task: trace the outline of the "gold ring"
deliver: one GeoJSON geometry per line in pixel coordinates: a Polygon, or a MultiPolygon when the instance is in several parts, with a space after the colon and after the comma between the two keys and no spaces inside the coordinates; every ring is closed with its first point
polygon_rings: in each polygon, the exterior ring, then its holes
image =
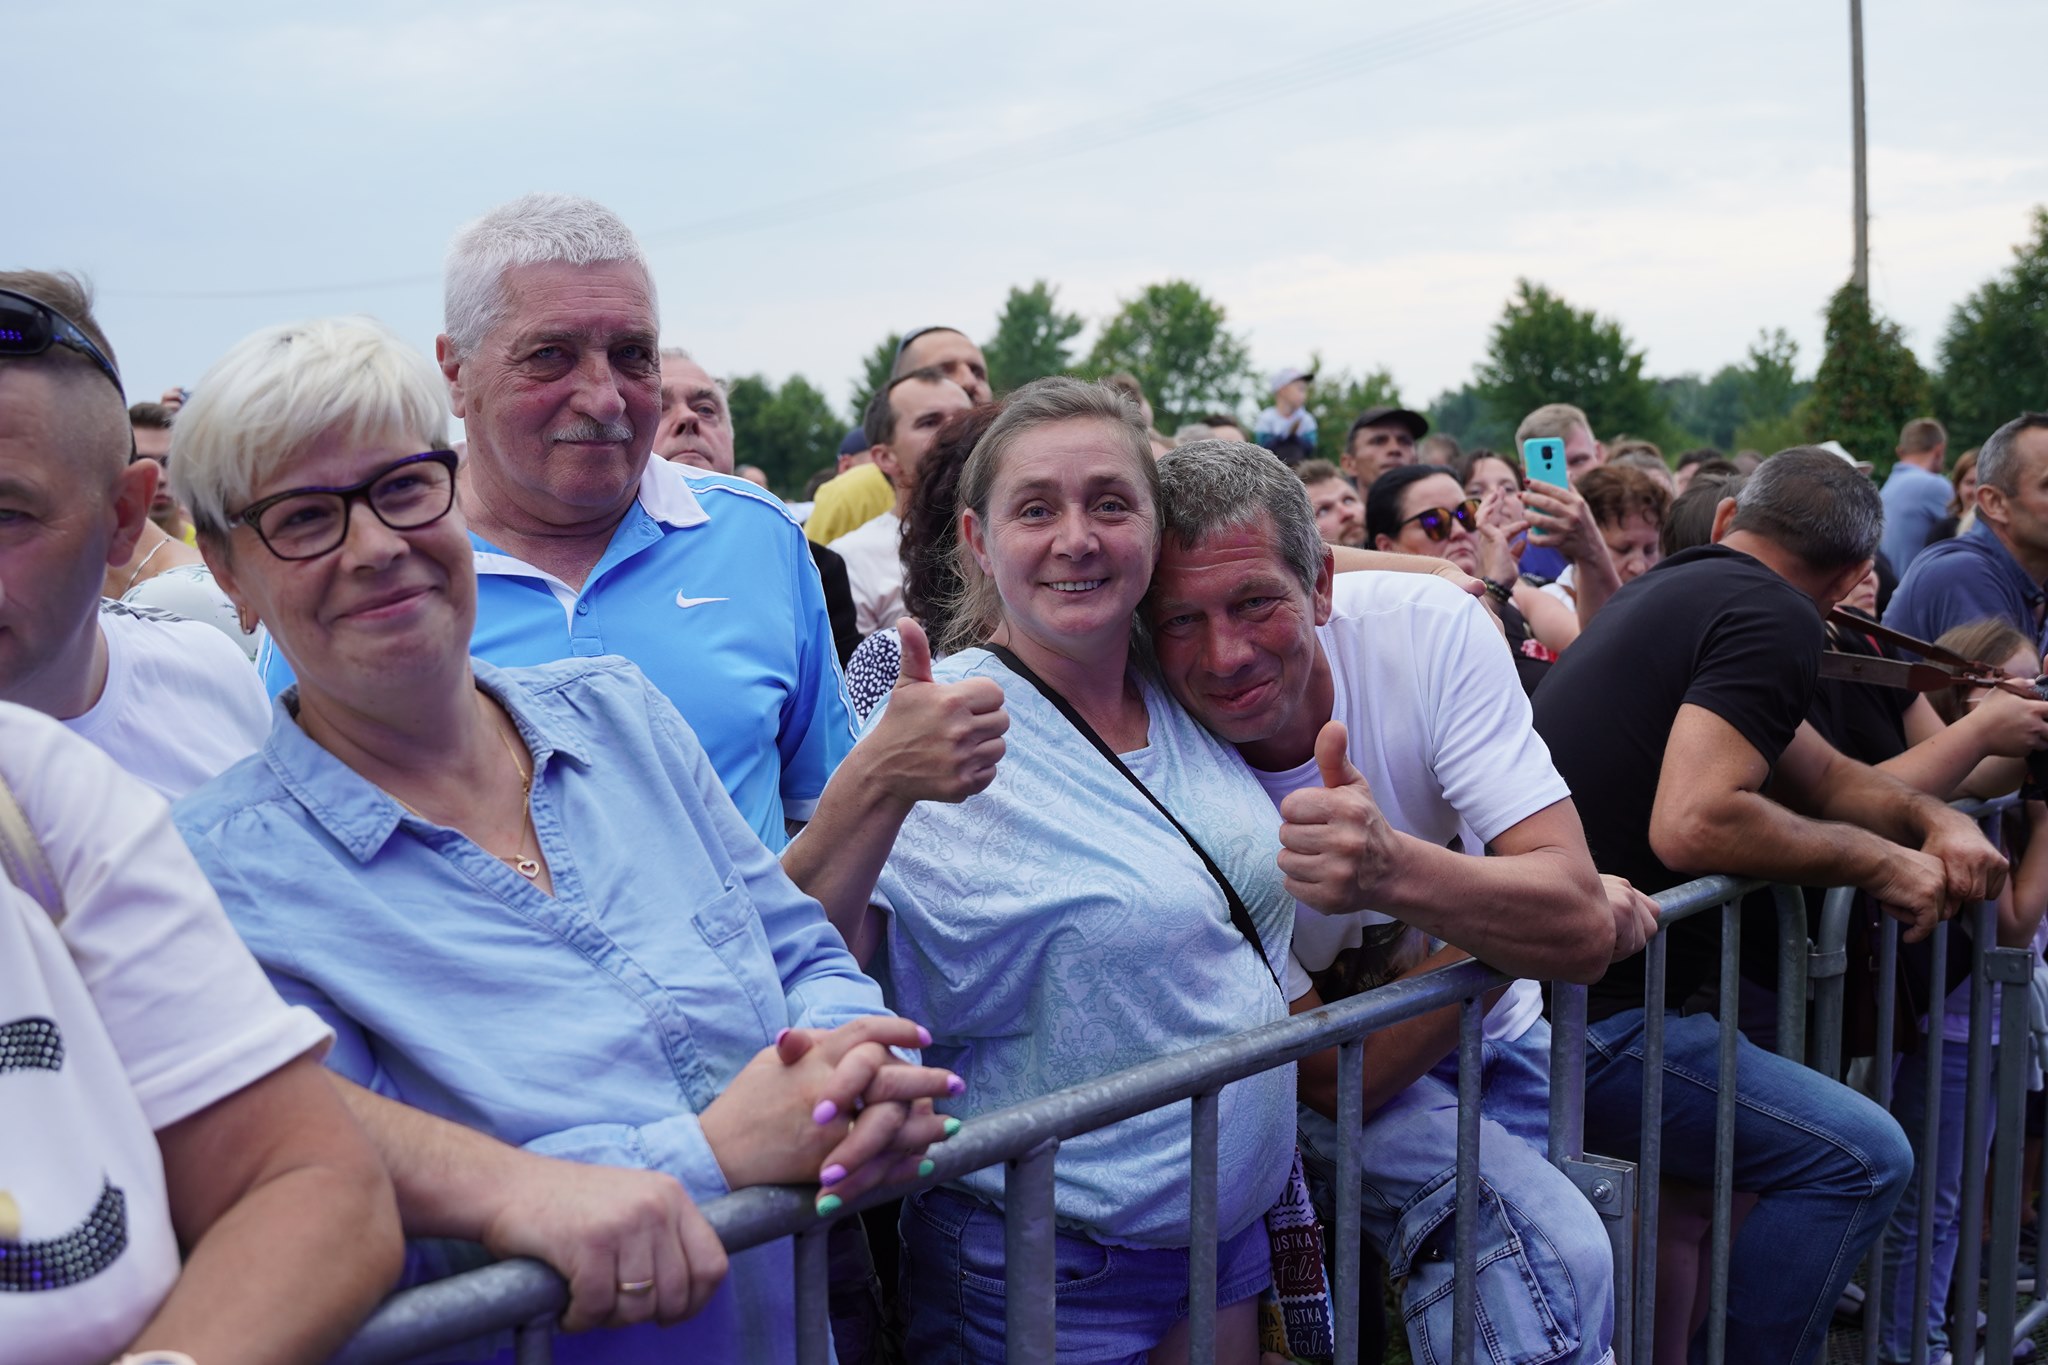
{"type": "Polygon", "coordinates": [[[652,1279],[629,1282],[618,1282],[617,1291],[622,1294],[633,1295],[648,1293],[654,1289],[656,1281],[652,1279]]]}

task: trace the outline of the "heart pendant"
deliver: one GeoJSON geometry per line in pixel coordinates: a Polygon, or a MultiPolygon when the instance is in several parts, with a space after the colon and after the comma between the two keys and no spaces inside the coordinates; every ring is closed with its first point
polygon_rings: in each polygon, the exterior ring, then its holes
{"type": "Polygon", "coordinates": [[[514,869],[521,875],[531,881],[537,879],[541,869],[540,863],[536,859],[521,857],[513,862],[514,869]]]}

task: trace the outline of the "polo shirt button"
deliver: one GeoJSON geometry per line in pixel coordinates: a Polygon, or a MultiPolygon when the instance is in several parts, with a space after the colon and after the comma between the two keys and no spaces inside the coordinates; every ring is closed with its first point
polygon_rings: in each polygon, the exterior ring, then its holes
{"type": "Polygon", "coordinates": [[[576,605],[575,610],[577,615],[587,615],[590,610],[590,606],[588,602],[584,600],[579,600],[576,605]]]}

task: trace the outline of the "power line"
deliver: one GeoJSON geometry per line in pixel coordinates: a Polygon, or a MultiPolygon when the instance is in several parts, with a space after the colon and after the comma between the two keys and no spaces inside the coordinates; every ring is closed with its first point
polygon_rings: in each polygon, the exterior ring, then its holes
{"type": "MultiPolygon", "coordinates": [[[[1254,72],[1225,85],[1183,94],[916,167],[748,208],[706,216],[674,227],[638,234],[644,244],[661,245],[784,226],[835,213],[949,189],[1163,133],[1379,69],[1404,63],[1598,4],[1603,0],[1487,0],[1480,4],[1254,72]]],[[[313,285],[221,290],[103,290],[107,295],[162,300],[242,300],[422,287],[440,283],[437,272],[365,281],[313,285]]]]}

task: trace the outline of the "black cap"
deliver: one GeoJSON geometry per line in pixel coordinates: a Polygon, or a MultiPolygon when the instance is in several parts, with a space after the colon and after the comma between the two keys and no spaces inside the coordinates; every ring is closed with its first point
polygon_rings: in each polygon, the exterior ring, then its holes
{"type": "Polygon", "coordinates": [[[1386,406],[1374,406],[1362,412],[1352,423],[1347,438],[1361,428],[1387,423],[1397,424],[1406,428],[1413,438],[1419,441],[1429,432],[1428,420],[1420,414],[1409,409],[1386,406]]]}

